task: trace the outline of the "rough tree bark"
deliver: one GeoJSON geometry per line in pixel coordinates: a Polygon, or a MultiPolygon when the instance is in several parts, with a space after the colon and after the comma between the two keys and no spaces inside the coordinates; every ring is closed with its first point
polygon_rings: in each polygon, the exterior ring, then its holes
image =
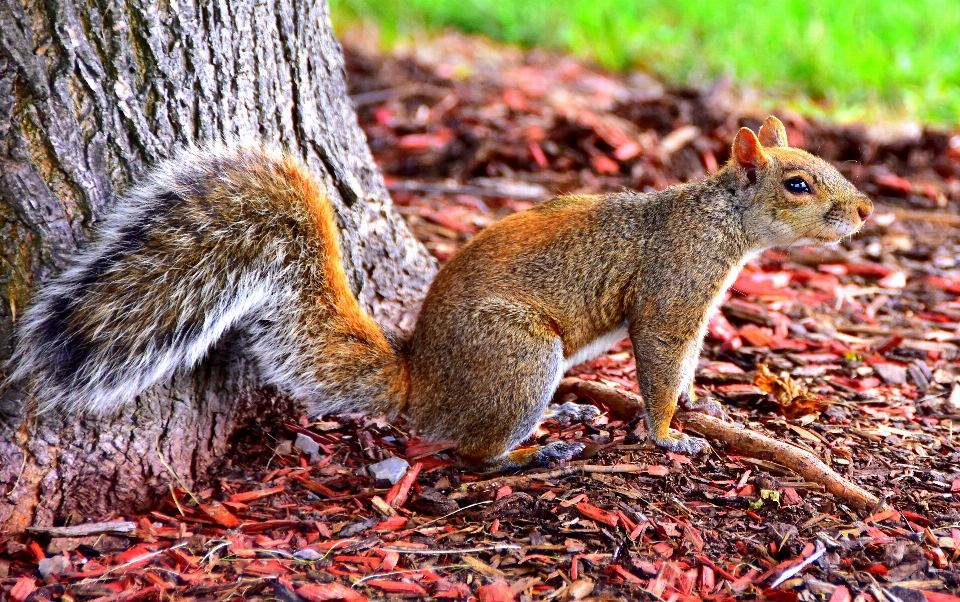
{"type": "MultiPolygon", "coordinates": [[[[435,264],[392,211],[389,198],[346,94],[342,53],[332,34],[326,2],[236,0],[213,2],[130,0],[55,0],[51,2],[0,0],[0,361],[10,357],[16,313],[29,303],[30,293],[63,269],[73,251],[87,240],[126,186],[178,145],[224,137],[253,137],[285,146],[302,155],[336,205],[346,266],[362,304],[385,326],[409,331],[435,264]]],[[[231,438],[239,429],[295,411],[292,403],[258,384],[249,363],[228,339],[199,369],[149,391],[116,418],[91,423],[71,416],[37,419],[24,412],[24,391],[12,387],[0,395],[0,532],[106,514],[143,510],[158,499],[172,480],[164,461],[190,486],[204,479],[229,452],[231,438]]]]}

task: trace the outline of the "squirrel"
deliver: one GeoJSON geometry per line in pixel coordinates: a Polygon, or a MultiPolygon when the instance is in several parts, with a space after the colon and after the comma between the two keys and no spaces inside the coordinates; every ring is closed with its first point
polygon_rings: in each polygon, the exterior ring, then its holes
{"type": "MultiPolygon", "coordinates": [[[[122,201],[94,242],[66,271],[40,290],[18,326],[13,380],[31,379],[40,411],[94,414],[115,413],[146,388],[198,363],[228,329],[243,329],[263,379],[302,401],[312,415],[350,411],[409,418],[425,436],[454,441],[462,464],[485,471],[501,471],[572,459],[582,451],[583,444],[556,442],[538,447],[514,449],[531,435],[546,412],[564,371],[631,337],[650,439],[664,450],[695,454],[710,449],[706,441],[670,429],[672,415],[691,385],[708,321],[744,263],[764,249],[801,242],[834,243],[858,231],[874,205],[826,161],[788,145],[783,123],[770,116],[756,134],[744,127],[735,136],[730,161],[709,177],[656,192],[557,197],[491,225],[468,242],[439,271],[426,296],[412,335],[407,340],[381,329],[352,295],[341,261],[333,208],[302,162],[279,151],[237,144],[188,149],[160,166],[122,201]]],[[[590,416],[595,407],[563,404],[559,414],[590,416]]]]}

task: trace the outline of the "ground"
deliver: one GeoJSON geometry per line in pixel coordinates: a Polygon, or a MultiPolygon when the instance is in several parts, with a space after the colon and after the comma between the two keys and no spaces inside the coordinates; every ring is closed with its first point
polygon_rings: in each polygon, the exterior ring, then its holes
{"type": "MultiPolygon", "coordinates": [[[[814,453],[837,472],[889,503],[858,510],[775,462],[748,457],[717,442],[707,457],[689,458],[653,449],[641,424],[607,414],[591,424],[546,422],[535,437],[588,443],[584,457],[565,467],[495,477],[458,471],[446,449],[410,437],[401,424],[357,416],[329,417],[247,437],[206,490],[189,492],[174,488],[165,504],[145,516],[119,517],[82,533],[51,531],[0,537],[0,600],[92,600],[205,599],[358,600],[368,598],[705,600],[738,599],[956,602],[960,586],[960,445],[952,431],[960,416],[960,267],[957,256],[960,198],[960,135],[909,128],[826,125],[781,110],[792,143],[832,161],[878,204],[863,232],[835,247],[770,250],[745,268],[711,326],[695,381],[700,394],[720,400],[737,423],[814,453]],[[381,486],[363,468],[395,455],[412,465],[397,484],[381,486]]],[[[379,55],[354,43],[346,45],[353,101],[399,210],[416,234],[442,262],[483,226],[556,193],[654,189],[702,177],[724,162],[738,126],[758,127],[764,115],[722,83],[706,91],[671,89],[644,75],[615,76],[559,55],[521,52],[450,35],[419,47],[415,55],[379,55]]],[[[623,342],[601,358],[572,369],[568,375],[634,391],[632,352],[623,342]]]]}

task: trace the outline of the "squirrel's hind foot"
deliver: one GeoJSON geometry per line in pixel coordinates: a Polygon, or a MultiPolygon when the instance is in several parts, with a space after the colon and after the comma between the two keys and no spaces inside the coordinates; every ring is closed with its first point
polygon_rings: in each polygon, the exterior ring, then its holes
{"type": "Polygon", "coordinates": [[[568,402],[561,404],[551,404],[543,414],[542,420],[554,420],[563,425],[575,422],[590,422],[600,416],[601,412],[597,407],[590,404],[580,404],[573,402],[568,402]]]}
{"type": "Polygon", "coordinates": [[[568,443],[561,441],[556,441],[535,449],[532,453],[528,454],[525,458],[526,462],[525,467],[546,467],[558,461],[568,461],[578,456],[585,449],[585,445],[580,443],[568,443]]]}
{"type": "Polygon", "coordinates": [[[556,462],[570,460],[578,456],[586,446],[580,443],[569,443],[561,441],[556,441],[543,446],[528,448],[518,449],[498,457],[484,459],[479,461],[468,458],[461,458],[459,463],[462,467],[483,472],[502,472],[520,469],[546,467],[556,462]]]}

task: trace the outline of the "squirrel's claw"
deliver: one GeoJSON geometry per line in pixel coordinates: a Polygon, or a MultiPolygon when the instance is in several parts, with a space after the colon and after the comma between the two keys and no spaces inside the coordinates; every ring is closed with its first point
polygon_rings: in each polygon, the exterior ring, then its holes
{"type": "Polygon", "coordinates": [[[706,440],[681,433],[671,430],[668,436],[664,438],[654,438],[653,440],[656,445],[661,448],[671,452],[689,455],[700,455],[708,452],[712,448],[706,440]]]}

